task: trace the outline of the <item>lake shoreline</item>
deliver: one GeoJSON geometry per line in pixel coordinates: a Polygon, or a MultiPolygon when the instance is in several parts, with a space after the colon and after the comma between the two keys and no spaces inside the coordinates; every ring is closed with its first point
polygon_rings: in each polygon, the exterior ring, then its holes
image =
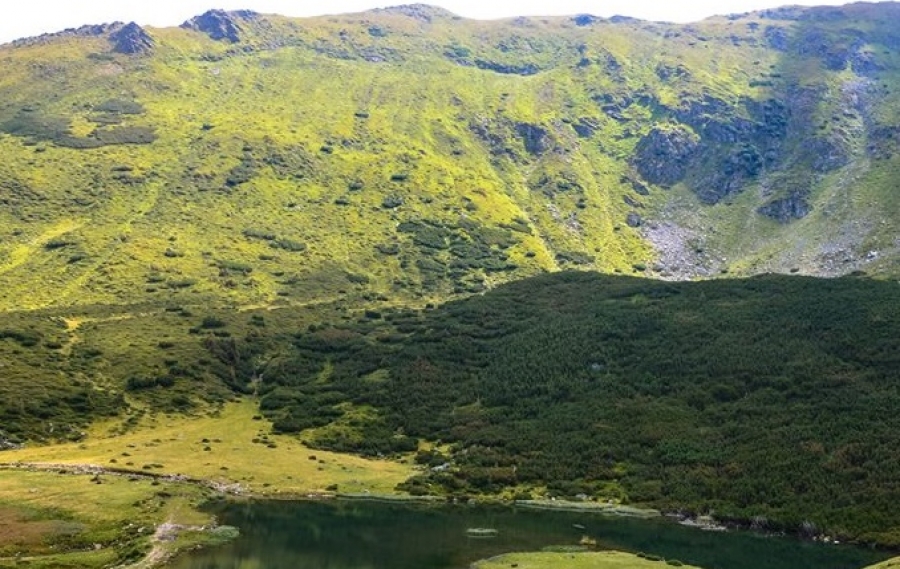
{"type": "MultiPolygon", "coordinates": [[[[376,493],[308,492],[308,493],[252,491],[238,484],[229,484],[178,474],[165,474],[86,464],[8,462],[0,464],[0,470],[18,470],[28,472],[50,472],[65,476],[84,475],[125,477],[134,479],[155,480],[188,485],[212,491],[215,495],[206,504],[219,500],[234,502],[306,502],[329,501],[386,503],[406,505],[463,506],[495,506],[501,508],[557,512],[581,513],[606,517],[618,517],[642,519],[661,519],[671,523],[708,531],[738,531],[751,533],[768,538],[792,537],[802,541],[840,544],[841,540],[820,536],[805,536],[798,532],[764,532],[749,521],[730,520],[724,521],[706,517],[695,517],[652,509],[586,501],[550,500],[510,500],[497,497],[475,497],[464,501],[450,497],[376,493]]],[[[154,542],[150,552],[135,564],[119,566],[119,569],[139,567],[145,569],[164,567],[174,558],[189,551],[212,546],[204,532],[196,532],[196,538],[168,547],[165,555],[160,555],[159,544],[154,542]]],[[[847,540],[843,544],[859,547],[872,546],[884,551],[893,551],[888,548],[847,540]]],[[[161,527],[169,522],[164,522],[156,527],[161,527]]]]}
{"type": "MultiPolygon", "coordinates": [[[[720,567],[744,569],[766,557],[768,551],[778,552],[766,563],[751,566],[769,569],[804,569],[823,566],[857,569],[887,559],[887,555],[852,547],[832,547],[749,532],[709,532],[679,524],[677,520],[661,515],[645,518],[604,515],[604,508],[586,507],[582,504],[556,504],[552,507],[535,508],[509,501],[475,500],[453,503],[442,499],[412,500],[394,496],[325,496],[295,500],[248,496],[226,497],[211,510],[223,523],[247,528],[244,546],[228,545],[222,552],[210,551],[172,565],[173,569],[191,569],[209,566],[233,567],[228,562],[233,552],[251,556],[264,566],[280,566],[294,554],[304,556],[310,547],[324,549],[318,555],[337,555],[347,567],[355,567],[361,552],[345,554],[340,544],[349,539],[355,543],[384,544],[373,558],[382,560],[371,567],[391,567],[384,564],[385,550],[392,551],[404,540],[411,540],[424,550],[429,543],[439,548],[425,552],[428,556],[445,556],[456,549],[439,549],[456,540],[471,539],[463,549],[477,556],[470,548],[476,543],[494,543],[493,553],[464,560],[467,565],[505,552],[554,551],[574,552],[573,546],[588,551],[621,551],[640,556],[678,560],[697,567],[720,567]],[[271,531],[286,531],[287,537],[273,540],[271,531]],[[277,530],[290,527],[289,519],[297,519],[297,530],[277,530]],[[309,528],[309,544],[303,545],[303,528],[309,528]],[[269,530],[265,520],[273,520],[276,524],[269,530]],[[744,556],[744,550],[758,553],[744,556]]],[[[463,567],[462,561],[445,567],[463,567]]]]}

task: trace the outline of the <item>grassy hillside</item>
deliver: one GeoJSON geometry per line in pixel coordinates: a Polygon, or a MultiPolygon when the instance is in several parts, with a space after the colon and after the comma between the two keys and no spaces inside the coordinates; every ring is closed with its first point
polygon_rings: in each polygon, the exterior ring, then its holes
{"type": "Polygon", "coordinates": [[[478,291],[509,280],[563,267],[676,276],[772,271],[837,274],[858,268],[895,274],[897,206],[893,190],[897,140],[896,5],[759,13],[680,26],[584,17],[471,22],[433,8],[410,6],[355,15],[298,20],[240,12],[207,14],[178,29],[100,26],[0,46],[4,75],[0,82],[0,204],[0,309],[112,303],[158,302],[172,297],[246,305],[298,303],[360,291],[404,300],[478,291]]]}

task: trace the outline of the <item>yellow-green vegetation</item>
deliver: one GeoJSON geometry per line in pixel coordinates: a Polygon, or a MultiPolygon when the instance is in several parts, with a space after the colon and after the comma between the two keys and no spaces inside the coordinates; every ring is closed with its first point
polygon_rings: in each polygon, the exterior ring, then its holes
{"type": "Polygon", "coordinates": [[[602,552],[541,552],[508,554],[473,564],[473,569],[507,569],[511,567],[516,567],[520,569],[661,569],[668,566],[682,567],[686,569],[698,569],[675,560],[665,560],[658,558],[612,551],[602,552]]]}
{"type": "Polygon", "coordinates": [[[103,567],[135,561],[135,568],[150,567],[179,550],[228,538],[227,532],[215,530],[209,517],[197,509],[204,501],[221,493],[285,498],[338,493],[387,496],[396,493],[395,487],[414,473],[412,466],[398,461],[374,460],[307,448],[294,437],[272,434],[269,422],[258,415],[258,403],[249,399],[189,416],[172,416],[147,412],[125,425],[118,419],[94,424],[81,443],[36,446],[3,453],[0,468],[0,567],[26,561],[35,567],[103,567]]]}
{"type": "Polygon", "coordinates": [[[211,533],[204,534],[200,527],[212,525],[212,519],[195,509],[207,498],[208,492],[199,486],[112,475],[78,474],[16,470],[0,470],[0,566],[19,566],[26,563],[32,567],[76,568],[107,567],[139,560],[153,551],[157,559],[162,559],[179,545],[175,543],[164,545],[152,539],[158,525],[167,523],[186,530],[180,538],[180,546],[211,541],[211,533]]]}
{"type": "Polygon", "coordinates": [[[396,493],[395,487],[413,474],[413,466],[395,461],[364,459],[356,456],[309,449],[294,437],[272,434],[270,423],[259,415],[258,402],[249,399],[192,417],[148,413],[121,435],[121,421],[98,423],[81,443],[30,447],[0,455],[5,462],[68,464],[88,464],[154,474],[179,474],[214,482],[239,492],[260,495],[305,495],[311,493],[370,493],[383,495],[396,493]]]}
{"type": "Polygon", "coordinates": [[[256,306],[341,298],[355,291],[410,301],[484,290],[505,281],[565,266],[685,276],[777,270],[835,274],[864,266],[891,271],[899,203],[889,190],[896,163],[896,58],[881,49],[893,42],[892,7],[847,7],[840,18],[811,11],[803,18],[771,18],[759,13],[683,26],[575,18],[469,21],[422,6],[339,17],[300,19],[223,12],[239,31],[234,44],[193,29],[148,29],[154,48],[137,56],[115,52],[104,32],[51,36],[0,47],[4,76],[0,83],[0,200],[0,309],[208,298],[256,306]],[[397,230],[412,220],[428,231],[397,230]],[[679,142],[671,133],[691,133],[679,142]]]}
{"type": "Polygon", "coordinates": [[[891,569],[895,568],[900,567],[900,558],[894,558],[872,566],[866,569],[891,569]]]}

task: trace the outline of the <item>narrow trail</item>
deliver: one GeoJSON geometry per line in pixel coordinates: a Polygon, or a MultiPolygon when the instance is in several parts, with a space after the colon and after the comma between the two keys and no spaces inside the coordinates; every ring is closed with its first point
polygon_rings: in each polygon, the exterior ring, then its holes
{"type": "Polygon", "coordinates": [[[32,254],[44,247],[52,240],[81,228],[85,222],[78,222],[71,220],[64,220],[49,228],[29,243],[20,245],[12,250],[6,263],[0,265],[0,275],[4,274],[21,266],[26,263],[32,254]]]}
{"type": "MultiPolygon", "coordinates": [[[[51,472],[62,476],[69,475],[121,476],[133,479],[156,480],[196,485],[211,489],[221,493],[236,495],[246,495],[245,489],[238,484],[226,484],[174,474],[158,474],[130,471],[122,469],[113,469],[91,464],[30,463],[16,462],[0,463],[0,470],[17,470],[31,472],[51,472]]],[[[176,524],[171,518],[158,525],[150,539],[151,549],[144,557],[133,563],[118,565],[113,569],[152,569],[162,566],[172,558],[178,551],[169,545],[175,542],[182,532],[205,532],[215,528],[215,524],[203,526],[176,524]]],[[[0,557],[0,562],[6,559],[0,557]]]]}
{"type": "Polygon", "coordinates": [[[190,526],[172,523],[170,520],[158,525],[151,539],[152,546],[150,551],[141,559],[133,563],[125,565],[119,565],[114,569],[151,569],[162,566],[171,559],[176,552],[166,545],[174,542],[182,531],[188,531],[201,532],[209,529],[204,526],[190,526]]]}

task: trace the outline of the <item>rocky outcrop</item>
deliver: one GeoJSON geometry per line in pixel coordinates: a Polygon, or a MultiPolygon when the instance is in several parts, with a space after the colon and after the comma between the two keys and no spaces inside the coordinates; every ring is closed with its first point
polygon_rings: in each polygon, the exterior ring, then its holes
{"type": "Polygon", "coordinates": [[[764,33],[765,40],[768,46],[778,51],[784,52],[788,50],[789,44],[789,36],[787,32],[783,27],[775,26],[767,26],[764,33]]]}
{"type": "Polygon", "coordinates": [[[834,138],[814,138],[807,142],[806,149],[806,154],[811,158],[813,170],[820,173],[828,173],[843,167],[849,163],[851,158],[850,150],[844,141],[834,138]]]}
{"type": "Polygon", "coordinates": [[[803,56],[820,58],[827,70],[840,71],[846,68],[852,57],[866,44],[862,37],[851,38],[841,37],[837,38],[827,30],[816,26],[809,26],[802,30],[797,43],[797,52],[803,56]]]}
{"type": "Polygon", "coordinates": [[[792,221],[806,217],[813,210],[808,202],[806,192],[793,192],[793,193],[787,197],[772,201],[761,207],[757,211],[762,215],[783,223],[788,223],[792,221]]]}
{"type": "Polygon", "coordinates": [[[521,137],[526,151],[533,155],[541,155],[549,149],[551,141],[547,130],[539,126],[527,123],[517,123],[515,127],[517,134],[521,137]]]}
{"type": "Polygon", "coordinates": [[[572,127],[580,138],[591,138],[599,127],[599,125],[596,120],[590,117],[583,117],[577,122],[572,124],[572,127]]]}
{"type": "Polygon", "coordinates": [[[880,125],[875,127],[870,131],[869,138],[869,143],[867,147],[867,151],[869,155],[878,160],[886,160],[892,158],[895,153],[900,149],[900,126],[888,126],[880,125]]]}
{"type": "Polygon", "coordinates": [[[664,186],[671,186],[685,179],[690,162],[695,158],[700,147],[698,135],[685,126],[678,124],[657,125],[638,143],[633,161],[633,165],[643,178],[653,184],[664,186]]]}
{"type": "Polygon", "coordinates": [[[792,114],[789,106],[784,101],[777,99],[768,99],[764,101],[745,100],[744,105],[748,112],[755,122],[753,135],[757,142],[768,144],[782,140],[787,136],[788,125],[792,114]]]}
{"type": "Polygon", "coordinates": [[[646,105],[666,114],[676,123],[676,128],[663,131],[654,128],[638,145],[632,164],[646,181],[663,186],[685,181],[704,203],[716,204],[730,194],[740,191],[767,168],[776,166],[783,158],[781,148],[787,136],[791,113],[787,104],[775,99],[760,101],[745,99],[736,104],[708,95],[699,98],[683,100],[677,108],[668,108],[652,100],[646,105]]]}
{"type": "Polygon", "coordinates": [[[656,67],[655,71],[657,76],[661,81],[669,81],[677,79],[686,79],[690,77],[690,72],[683,64],[673,65],[663,63],[659,63],[656,67]]]}
{"type": "Polygon", "coordinates": [[[874,75],[879,72],[884,70],[884,66],[878,62],[874,53],[870,51],[860,48],[850,56],[850,62],[851,68],[857,75],[869,77],[874,75]]]}
{"type": "Polygon", "coordinates": [[[119,21],[114,23],[86,25],[75,28],[70,28],[57,32],[42,34],[38,36],[16,39],[11,44],[16,47],[21,47],[33,45],[38,45],[56,38],[69,37],[98,37],[106,35],[120,28],[123,24],[119,21]]]}
{"type": "Polygon", "coordinates": [[[425,23],[430,23],[436,19],[445,19],[454,18],[455,14],[440,7],[419,3],[386,7],[372,10],[373,13],[382,13],[402,15],[419,21],[425,23]]]}
{"type": "Polygon", "coordinates": [[[745,143],[735,147],[720,161],[714,167],[710,176],[706,178],[699,178],[693,189],[701,201],[707,204],[714,204],[719,202],[729,195],[738,192],[743,189],[746,184],[760,173],[763,167],[763,159],[756,147],[745,143]]]}
{"type": "Polygon", "coordinates": [[[228,12],[221,10],[211,10],[201,15],[184,22],[180,27],[205,33],[214,40],[225,40],[235,43],[240,42],[243,30],[240,24],[240,20],[247,21],[252,20],[258,16],[255,12],[245,11],[228,12]]]}
{"type": "Polygon", "coordinates": [[[13,441],[7,434],[0,430],[0,451],[11,450],[15,450],[21,448],[22,446],[21,444],[13,441]]]}
{"type": "Polygon", "coordinates": [[[702,98],[684,101],[681,106],[670,111],[677,121],[690,126],[703,138],[705,142],[722,143],[734,143],[746,139],[752,135],[754,126],[749,120],[736,116],[734,106],[721,99],[707,95],[702,98]]]}
{"type": "Polygon", "coordinates": [[[648,187],[640,181],[636,180],[629,176],[622,176],[620,179],[620,183],[629,185],[633,190],[636,193],[641,196],[649,196],[650,192],[648,187]]]}
{"type": "Polygon", "coordinates": [[[578,26],[584,27],[593,25],[595,23],[603,21],[603,19],[589,14],[580,14],[572,18],[572,21],[578,26]]]}
{"type": "Polygon", "coordinates": [[[140,26],[132,22],[117,30],[110,35],[110,40],[113,44],[113,52],[129,55],[138,55],[152,52],[155,45],[154,39],[140,26]]]}

